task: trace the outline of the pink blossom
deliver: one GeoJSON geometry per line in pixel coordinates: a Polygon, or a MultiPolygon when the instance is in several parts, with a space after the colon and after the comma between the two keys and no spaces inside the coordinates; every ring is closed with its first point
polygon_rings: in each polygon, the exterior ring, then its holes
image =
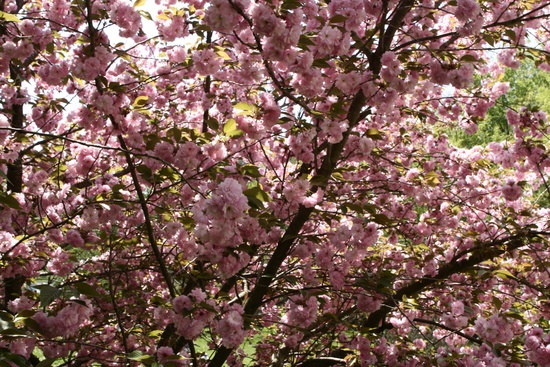
{"type": "Polygon", "coordinates": [[[223,279],[228,279],[236,274],[242,269],[249,264],[251,258],[249,254],[245,252],[240,253],[240,254],[232,256],[228,256],[223,259],[223,261],[219,262],[218,265],[221,275],[223,279]]]}
{"type": "Polygon", "coordinates": [[[68,244],[74,247],[82,247],[86,244],[85,243],[79,231],[74,229],[68,230],[65,236],[65,239],[68,244]]]}
{"type": "Polygon", "coordinates": [[[168,58],[170,62],[179,63],[185,62],[187,57],[187,53],[184,47],[178,46],[176,46],[167,51],[168,58]]]}
{"type": "Polygon", "coordinates": [[[182,295],[173,299],[172,302],[174,309],[177,313],[181,313],[185,310],[188,310],[187,311],[192,309],[192,302],[191,300],[188,296],[182,295]]]}
{"type": "Polygon", "coordinates": [[[110,19],[121,28],[120,35],[123,37],[132,37],[136,35],[141,26],[141,17],[138,11],[129,3],[123,0],[117,0],[111,4],[110,19]]]}
{"type": "Polygon", "coordinates": [[[41,66],[38,70],[38,74],[42,79],[46,83],[52,85],[60,85],[63,83],[63,79],[67,77],[69,72],[69,66],[67,62],[63,60],[57,60],[56,64],[45,64],[41,66]]]}
{"type": "Polygon", "coordinates": [[[54,336],[72,337],[84,326],[88,323],[90,317],[93,312],[93,308],[88,304],[85,306],[74,302],[70,302],[55,315],[50,316],[41,311],[38,312],[32,317],[38,324],[45,335],[54,336]]]}
{"type": "Polygon", "coordinates": [[[475,322],[475,328],[477,333],[485,340],[492,343],[506,343],[510,341],[514,336],[511,328],[511,324],[507,322],[504,318],[498,315],[494,315],[487,319],[483,318],[482,316],[478,316],[475,322]]]}
{"type": "Polygon", "coordinates": [[[520,66],[520,62],[518,60],[516,56],[516,51],[512,49],[506,49],[501,51],[498,55],[498,59],[504,66],[512,68],[517,68],[520,66]]]}
{"type": "Polygon", "coordinates": [[[382,78],[388,82],[392,82],[398,77],[401,72],[401,64],[397,58],[396,53],[389,51],[383,54],[381,58],[382,68],[380,74],[382,78]]]}
{"type": "Polygon", "coordinates": [[[172,348],[167,346],[163,346],[158,348],[156,353],[158,358],[159,362],[168,362],[169,360],[170,359],[166,358],[174,355],[174,352],[172,348]]]}
{"type": "Polygon", "coordinates": [[[242,187],[236,179],[228,178],[220,184],[212,197],[205,201],[205,210],[209,218],[216,219],[234,220],[242,216],[244,212],[248,207],[248,200],[243,193],[242,187]]]}
{"type": "Polygon", "coordinates": [[[429,72],[430,72],[431,81],[436,84],[444,85],[449,83],[450,79],[450,77],[447,69],[442,64],[439,60],[433,60],[430,64],[429,72]]]}
{"type": "Polygon", "coordinates": [[[274,13],[273,9],[266,5],[261,3],[259,3],[254,6],[251,13],[255,32],[262,36],[266,35],[273,36],[281,35],[285,27],[283,21],[277,17],[274,13]]]}
{"type": "Polygon", "coordinates": [[[462,301],[458,300],[451,303],[451,313],[454,315],[460,316],[461,315],[464,313],[464,304],[462,301]]]}
{"type": "Polygon", "coordinates": [[[260,96],[261,106],[263,113],[263,121],[266,127],[269,128],[273,127],[274,125],[278,123],[281,112],[280,108],[274,100],[272,95],[267,93],[261,93],[260,96]]]}
{"type": "Polygon", "coordinates": [[[286,184],[284,190],[283,188],[283,193],[287,200],[300,202],[300,203],[304,201],[307,193],[310,188],[310,184],[308,180],[304,179],[298,179],[293,182],[286,184]]]}
{"type": "Polygon", "coordinates": [[[217,72],[223,63],[223,59],[216,55],[210,48],[205,50],[199,50],[194,52],[192,56],[193,64],[198,73],[202,75],[211,75],[217,72]]]}
{"type": "Polygon", "coordinates": [[[26,358],[29,358],[34,349],[36,343],[36,339],[32,338],[22,338],[20,339],[13,340],[10,344],[9,348],[10,352],[15,354],[20,355],[26,358]]]}
{"type": "Polygon", "coordinates": [[[25,296],[22,296],[18,298],[9,302],[8,304],[8,308],[11,312],[16,313],[20,312],[24,310],[28,310],[31,309],[35,304],[36,306],[36,301],[29,298],[25,296]]]}
{"type": "Polygon", "coordinates": [[[451,71],[449,76],[451,85],[452,85],[456,88],[466,88],[470,86],[473,82],[473,78],[475,69],[474,69],[473,65],[468,63],[464,63],[458,68],[451,71]]]}
{"type": "Polygon", "coordinates": [[[5,115],[1,114],[0,115],[0,144],[4,144],[4,143],[6,139],[9,135],[9,130],[6,129],[10,127],[10,123],[8,119],[5,115]]]}
{"type": "Polygon", "coordinates": [[[506,184],[502,186],[502,193],[504,197],[507,201],[515,201],[519,199],[522,195],[523,194],[523,190],[521,186],[519,186],[517,182],[512,180],[508,180],[506,184]]]}
{"type": "Polygon", "coordinates": [[[234,304],[225,312],[221,320],[215,325],[215,330],[222,338],[222,343],[225,347],[234,348],[240,345],[243,341],[246,334],[244,328],[242,315],[244,311],[242,305],[234,304]]]}
{"type": "Polygon", "coordinates": [[[350,72],[352,73],[340,74],[335,84],[337,88],[338,88],[343,92],[347,94],[351,94],[355,93],[360,89],[363,78],[360,73],[356,72],[350,72]]]}
{"type": "Polygon", "coordinates": [[[480,6],[476,0],[458,0],[456,9],[455,14],[456,18],[461,21],[465,21],[475,18],[479,14],[480,10],[480,6]]]}
{"type": "Polygon", "coordinates": [[[161,36],[167,41],[174,41],[178,38],[182,38],[188,35],[188,27],[184,18],[180,15],[173,15],[169,20],[165,20],[157,22],[157,28],[161,36]]]}
{"type": "Polygon", "coordinates": [[[314,322],[317,318],[318,302],[316,297],[309,297],[307,298],[299,296],[297,297],[293,297],[286,303],[287,313],[283,317],[281,321],[286,324],[291,325],[306,327],[314,322]]]}
{"type": "Polygon", "coordinates": [[[115,102],[113,97],[110,95],[106,94],[102,94],[97,97],[94,102],[95,107],[100,111],[108,115],[115,115],[117,110],[115,106],[115,102]]]}
{"type": "Polygon", "coordinates": [[[174,161],[174,152],[175,148],[174,147],[171,143],[167,142],[159,142],[159,143],[155,145],[154,151],[155,155],[167,162],[171,162],[170,163],[174,161]]]}
{"type": "Polygon", "coordinates": [[[327,119],[320,123],[321,130],[328,135],[328,141],[333,144],[340,142],[343,138],[343,133],[347,130],[348,124],[347,120],[340,121],[333,119],[327,119]]]}
{"type": "Polygon", "coordinates": [[[52,258],[49,261],[47,267],[53,274],[61,276],[65,276],[69,274],[73,269],[73,264],[69,257],[69,253],[65,252],[61,248],[57,248],[52,254],[52,258]]]}
{"type": "Polygon", "coordinates": [[[536,363],[541,366],[550,366],[550,334],[545,334],[541,328],[537,327],[528,331],[527,336],[525,340],[525,346],[527,350],[527,354],[529,358],[532,362],[536,363]]]}
{"type": "Polygon", "coordinates": [[[205,12],[205,23],[209,25],[213,29],[222,32],[230,32],[235,29],[239,22],[239,16],[232,7],[230,3],[226,0],[215,0],[209,2],[209,6],[207,8],[205,12]]]}
{"type": "Polygon", "coordinates": [[[357,304],[360,309],[365,312],[373,312],[381,308],[382,302],[381,298],[377,297],[363,295],[359,295],[357,299],[358,303],[359,304],[357,304]]]}
{"type": "Polygon", "coordinates": [[[306,207],[313,207],[322,201],[324,195],[324,191],[322,189],[318,188],[312,195],[305,198],[302,202],[302,204],[306,207]]]}

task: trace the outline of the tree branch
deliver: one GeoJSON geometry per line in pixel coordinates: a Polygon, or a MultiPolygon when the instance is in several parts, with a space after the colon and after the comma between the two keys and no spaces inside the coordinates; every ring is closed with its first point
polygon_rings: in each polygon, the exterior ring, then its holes
{"type": "Polygon", "coordinates": [[[436,275],[432,277],[423,277],[412,283],[400,289],[386,299],[383,303],[380,309],[370,314],[364,325],[366,328],[377,328],[377,333],[392,327],[384,322],[388,313],[392,311],[404,297],[413,297],[432,285],[442,281],[448,279],[451,275],[464,272],[479,264],[524,246],[528,240],[538,237],[536,232],[526,230],[510,237],[481,244],[472,249],[470,257],[459,261],[453,261],[441,267],[436,275]]]}
{"type": "MultiPolygon", "coordinates": [[[[161,273],[168,288],[169,294],[173,297],[177,296],[175,290],[172,280],[165,263],[155,237],[151,219],[146,199],[140,184],[136,168],[129,150],[122,135],[118,134],[117,139],[121,148],[122,148],[139,201],[142,212],[144,216],[145,226],[149,243],[159,267],[161,273]]],[[[96,30],[93,25],[92,16],[92,8],[90,0],[86,0],[86,4],[87,14],[86,18],[88,22],[90,42],[90,46],[93,54],[95,49],[96,35],[96,30]]],[[[104,87],[100,78],[95,79],[96,88],[100,94],[104,94],[104,87]]],[[[115,128],[118,128],[118,125],[111,114],[109,119],[115,128]]]]}

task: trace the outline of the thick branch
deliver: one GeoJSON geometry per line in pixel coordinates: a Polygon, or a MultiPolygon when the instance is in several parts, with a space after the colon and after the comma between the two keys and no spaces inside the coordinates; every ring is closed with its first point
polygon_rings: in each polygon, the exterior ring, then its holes
{"type": "MultiPolygon", "coordinates": [[[[389,50],[395,34],[401,25],[404,19],[409,12],[414,3],[414,0],[403,0],[398,6],[389,22],[387,27],[375,53],[379,57],[381,57],[383,53],[389,50]]],[[[373,69],[373,73],[377,74],[380,70],[381,65],[377,64],[376,67],[377,68],[376,73],[373,69]]],[[[372,62],[370,58],[368,62],[372,62]]]]}
{"type": "MultiPolygon", "coordinates": [[[[252,290],[244,309],[244,319],[250,319],[258,310],[261,306],[272,282],[303,226],[308,221],[313,209],[300,206],[299,210],[281,239],[258,281],[256,285],[252,290]]],[[[354,96],[346,117],[349,125],[340,142],[335,144],[328,144],[326,155],[317,174],[327,178],[331,176],[341,156],[350,134],[361,119],[368,115],[368,110],[362,110],[367,99],[361,90],[354,96]]],[[[415,0],[404,0],[398,7],[389,23],[387,31],[384,36],[384,41],[379,46],[376,53],[369,58],[369,67],[375,75],[379,73],[381,68],[380,57],[387,49],[391,43],[396,31],[413,4],[415,0]]],[[[216,352],[208,367],[221,367],[233,350],[222,346],[216,352]]],[[[317,190],[316,185],[311,190],[317,190]]],[[[269,73],[269,66],[265,65],[269,73]]],[[[255,35],[257,43],[259,38],[255,35]]],[[[246,18],[251,26],[251,21],[246,18]]],[[[278,83],[275,77],[274,82],[278,83]]]]}
{"type": "MultiPolygon", "coordinates": [[[[148,240],[153,252],[155,259],[159,266],[160,271],[167,286],[171,297],[176,297],[176,292],[172,280],[165,263],[155,237],[152,223],[146,199],[140,184],[136,168],[129,150],[122,135],[118,134],[117,139],[123,151],[128,167],[138,198],[144,217],[144,224],[147,232],[148,240]]],[[[90,45],[93,55],[95,49],[97,37],[96,36],[96,30],[93,25],[92,16],[92,8],[90,0],[86,0],[86,7],[88,14],[87,18],[89,31],[90,45]]],[[[104,94],[104,85],[100,79],[96,78],[95,82],[97,90],[100,94],[104,94]]],[[[116,129],[118,125],[113,116],[109,116],[109,119],[116,129]]]]}
{"type": "Polygon", "coordinates": [[[475,247],[468,258],[458,261],[453,261],[441,267],[437,274],[432,277],[423,277],[412,283],[400,289],[394,294],[390,296],[385,300],[380,309],[370,314],[364,325],[366,328],[378,328],[378,332],[390,327],[383,322],[387,315],[393,308],[397,307],[398,303],[405,297],[409,298],[414,296],[425,290],[432,285],[441,281],[448,279],[451,275],[465,272],[475,266],[525,245],[527,239],[533,238],[537,234],[530,232],[525,232],[512,236],[508,237],[504,239],[488,242],[475,247]]]}
{"type": "MultiPolygon", "coordinates": [[[[6,188],[8,192],[14,193],[18,193],[22,192],[23,182],[23,172],[22,155],[20,153],[17,159],[13,162],[7,165],[7,183],[6,188]]],[[[21,296],[22,287],[26,279],[23,275],[15,275],[14,277],[4,278],[4,307],[7,307],[9,302],[21,296]]],[[[24,116],[23,105],[21,104],[14,104],[11,106],[12,112],[10,127],[20,129],[23,127],[24,116]]],[[[17,89],[17,98],[20,99],[22,97],[21,92],[21,85],[22,83],[20,71],[16,65],[10,63],[10,77],[14,82],[17,89]]]]}
{"type": "Polygon", "coordinates": [[[429,320],[418,318],[413,319],[414,322],[422,323],[435,326],[439,328],[443,329],[460,336],[476,344],[481,345],[482,341],[475,337],[470,336],[462,332],[449,327],[439,323],[429,320]]]}

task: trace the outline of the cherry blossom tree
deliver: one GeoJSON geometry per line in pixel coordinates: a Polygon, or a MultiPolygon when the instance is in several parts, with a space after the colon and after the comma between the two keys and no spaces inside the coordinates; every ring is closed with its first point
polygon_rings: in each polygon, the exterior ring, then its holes
{"type": "Polygon", "coordinates": [[[450,145],[445,131],[459,128],[470,134],[508,87],[501,79],[506,68],[517,68],[526,57],[542,70],[550,70],[550,3],[546,0],[256,0],[159,0],[154,4],[121,0],[0,0],[0,206],[0,269],[3,300],[0,312],[0,366],[334,366],[550,366],[550,316],[549,209],[538,199],[550,191],[547,115],[534,108],[509,108],[505,114],[515,139],[464,149],[450,145]]]}

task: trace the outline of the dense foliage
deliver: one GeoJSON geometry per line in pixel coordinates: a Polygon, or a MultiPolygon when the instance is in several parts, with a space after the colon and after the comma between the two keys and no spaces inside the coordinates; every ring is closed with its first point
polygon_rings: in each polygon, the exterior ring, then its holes
{"type": "MultiPolygon", "coordinates": [[[[508,84],[509,88],[507,92],[498,98],[482,120],[478,122],[476,133],[467,133],[459,127],[448,130],[450,142],[457,146],[471,148],[477,145],[485,145],[494,141],[501,142],[505,140],[515,140],[513,129],[508,123],[506,114],[509,109],[518,110],[525,108],[535,111],[542,111],[548,114],[550,110],[550,72],[536,67],[532,60],[527,60],[517,68],[507,68],[499,79],[508,84]]],[[[483,76],[478,76],[480,83],[483,76]]]]}
{"type": "Polygon", "coordinates": [[[538,68],[550,70],[550,3],[546,0],[255,0],[158,0],[156,4],[123,0],[0,0],[0,242],[3,303],[0,313],[0,366],[242,366],[521,366],[550,366],[550,310],[549,209],[539,204],[534,193],[549,190],[548,120],[536,104],[504,106],[510,138],[467,149],[451,145],[445,132],[458,128],[471,135],[509,85],[501,79],[506,68],[517,68],[526,57],[538,68]]]}

